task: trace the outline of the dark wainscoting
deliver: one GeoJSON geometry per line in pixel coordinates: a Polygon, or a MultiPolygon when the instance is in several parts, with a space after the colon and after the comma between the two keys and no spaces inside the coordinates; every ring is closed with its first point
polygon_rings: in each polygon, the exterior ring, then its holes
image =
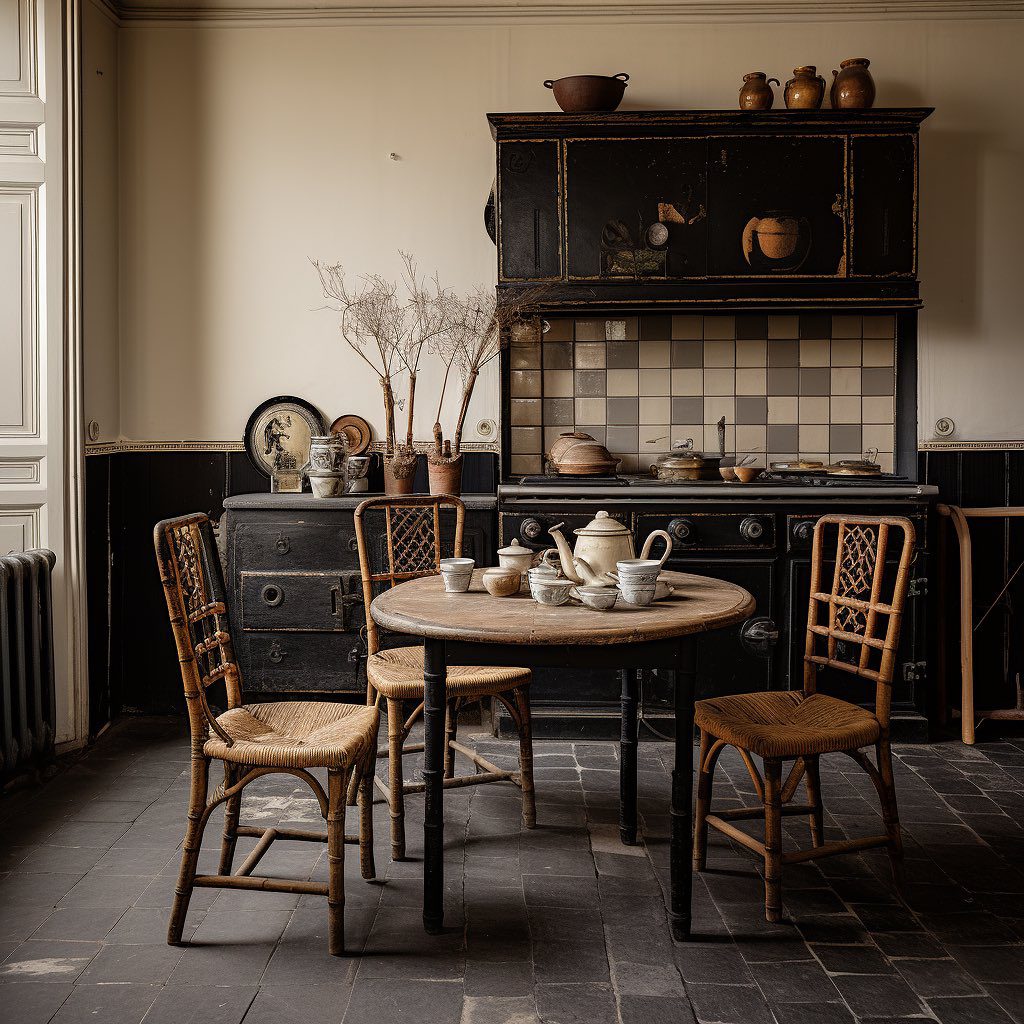
{"type": "MultiPolygon", "coordinates": [[[[1024,450],[957,450],[919,452],[920,479],[939,487],[942,502],[967,507],[1024,506],[1024,450]]],[[[1024,573],[1020,574],[976,632],[974,643],[975,704],[977,708],[1012,707],[1016,700],[1015,678],[1024,670],[1024,637],[1020,611],[1024,606],[1024,573]]],[[[998,596],[1010,574],[1024,561],[1024,523],[1010,527],[1005,520],[971,520],[975,615],[976,621],[998,596]]],[[[959,571],[956,539],[948,520],[940,519],[935,529],[946,530],[945,588],[940,592],[943,568],[937,556],[930,586],[935,586],[938,599],[944,602],[949,633],[935,638],[945,648],[931,659],[936,668],[934,683],[940,685],[939,667],[944,657],[947,673],[948,700],[955,706],[959,704],[959,571]]],[[[991,732],[1007,727],[1003,722],[984,727],[991,732]]]]}
{"type": "MultiPolygon", "coordinates": [[[[157,521],[199,510],[220,518],[224,497],[268,490],[268,480],[254,469],[244,452],[156,451],[88,455],[86,462],[86,522],[89,619],[90,726],[93,734],[120,713],[167,713],[183,711],[182,685],[154,557],[152,531],[157,521]]],[[[497,456],[489,453],[466,453],[464,471],[465,493],[495,493],[498,476],[497,456]]],[[[370,475],[370,490],[382,490],[383,478],[378,458],[370,475]]],[[[426,462],[421,457],[416,480],[416,490],[427,490],[426,462]]]]}

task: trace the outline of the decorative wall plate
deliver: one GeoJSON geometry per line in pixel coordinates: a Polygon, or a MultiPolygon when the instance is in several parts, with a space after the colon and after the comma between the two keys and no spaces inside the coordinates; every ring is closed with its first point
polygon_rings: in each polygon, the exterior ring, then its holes
{"type": "Polygon", "coordinates": [[[372,433],[370,425],[363,417],[353,414],[348,414],[339,417],[332,422],[330,429],[331,434],[344,433],[348,440],[349,455],[363,455],[368,449],[372,439],[372,433]]]}
{"type": "Polygon", "coordinates": [[[292,472],[301,470],[308,464],[311,437],[324,435],[326,431],[325,419],[313,405],[295,396],[277,396],[261,404],[251,415],[245,428],[244,439],[246,450],[254,466],[270,478],[276,472],[292,472]]]}

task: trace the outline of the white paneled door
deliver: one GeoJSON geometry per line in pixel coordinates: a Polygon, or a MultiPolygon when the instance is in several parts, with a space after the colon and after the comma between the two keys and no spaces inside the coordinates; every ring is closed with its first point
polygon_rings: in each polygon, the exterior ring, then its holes
{"type": "Polygon", "coordinates": [[[74,117],[75,91],[65,87],[78,74],[74,47],[65,47],[65,39],[76,37],[72,0],[65,7],[61,0],[0,0],[0,552],[42,546],[57,553],[54,595],[57,683],[57,742],[70,743],[83,740],[87,727],[84,670],[84,610],[76,596],[81,593],[80,464],[76,291],[74,287],[76,217],[67,215],[78,201],[65,167],[74,165],[76,145],[69,145],[67,126],[74,117]]]}

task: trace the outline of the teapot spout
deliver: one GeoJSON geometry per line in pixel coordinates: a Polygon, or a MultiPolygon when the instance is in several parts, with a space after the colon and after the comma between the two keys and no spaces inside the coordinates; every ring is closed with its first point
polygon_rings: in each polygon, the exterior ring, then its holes
{"type": "Polygon", "coordinates": [[[584,559],[577,557],[573,559],[573,564],[579,576],[582,577],[582,582],[589,586],[609,586],[613,585],[612,581],[607,578],[607,574],[595,573],[590,566],[584,559]]]}
{"type": "Polygon", "coordinates": [[[561,571],[565,577],[579,584],[583,584],[584,580],[578,575],[574,565],[573,554],[561,530],[565,523],[560,523],[549,528],[548,532],[555,542],[558,554],[561,571]]]}

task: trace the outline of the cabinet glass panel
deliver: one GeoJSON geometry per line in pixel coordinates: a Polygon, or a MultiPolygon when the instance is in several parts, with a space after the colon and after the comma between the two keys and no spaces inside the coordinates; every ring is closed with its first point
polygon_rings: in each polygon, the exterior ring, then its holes
{"type": "Polygon", "coordinates": [[[916,271],[916,229],[915,220],[916,198],[916,149],[914,136],[909,135],[857,137],[852,140],[852,214],[851,233],[853,274],[870,276],[913,275],[916,271]]]}
{"type": "Polygon", "coordinates": [[[809,137],[758,136],[710,138],[709,143],[709,274],[713,276],[845,276],[845,139],[837,137],[809,137]]]}
{"type": "Polygon", "coordinates": [[[704,139],[663,138],[628,140],[571,140],[566,143],[567,272],[571,279],[677,279],[704,275],[707,225],[706,202],[706,144],[704,139]]]}

